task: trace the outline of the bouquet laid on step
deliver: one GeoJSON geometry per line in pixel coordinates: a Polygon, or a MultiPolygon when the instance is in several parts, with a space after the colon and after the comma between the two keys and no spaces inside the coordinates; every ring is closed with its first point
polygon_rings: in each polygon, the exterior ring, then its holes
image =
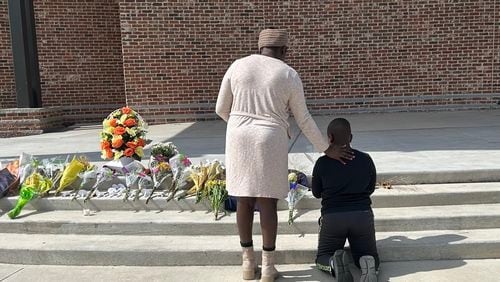
{"type": "Polygon", "coordinates": [[[168,192],[167,201],[169,201],[175,197],[178,192],[187,190],[193,186],[193,183],[190,176],[191,172],[190,166],[193,165],[187,156],[181,153],[179,153],[171,158],[169,162],[170,166],[172,170],[173,177],[173,181],[171,186],[168,192]]]}
{"type": "MultiPolygon", "coordinates": [[[[122,168],[122,172],[125,176],[125,181],[126,187],[125,192],[123,198],[124,201],[128,200],[131,193],[132,186],[138,183],[139,179],[146,176],[145,173],[146,169],[142,164],[140,161],[134,160],[134,161],[128,164],[122,168]]],[[[140,191],[135,189],[135,193],[132,198],[134,199],[134,200],[138,198],[140,191]]]]}
{"type": "Polygon", "coordinates": [[[226,184],[225,180],[209,180],[206,185],[208,190],[207,197],[208,199],[216,220],[218,220],[218,215],[221,207],[225,201],[228,197],[228,193],[226,189],[226,184]]]}
{"type": "Polygon", "coordinates": [[[139,114],[135,111],[128,107],[123,107],[112,112],[103,122],[103,129],[100,134],[101,138],[101,150],[103,159],[118,159],[121,157],[131,157],[135,159],[141,159],[144,155],[143,149],[145,145],[145,137],[147,130],[147,125],[139,114]]]}
{"type": "Polygon", "coordinates": [[[193,166],[189,169],[191,173],[190,177],[194,184],[191,188],[187,190],[182,192],[178,197],[180,199],[188,197],[195,196],[196,198],[196,202],[199,203],[203,199],[207,199],[208,195],[208,186],[206,185],[208,181],[219,180],[225,180],[225,168],[219,161],[215,160],[211,162],[207,161],[196,166],[193,166]]]}
{"type": "MultiPolygon", "coordinates": [[[[38,166],[38,170],[42,172],[44,176],[50,178],[53,183],[53,188],[57,187],[57,185],[61,180],[64,173],[65,168],[68,164],[69,155],[66,158],[62,157],[56,157],[49,159],[44,159],[40,161],[40,165],[38,166]]],[[[45,196],[48,192],[40,196],[45,196]]],[[[88,164],[88,162],[85,163],[88,164]]]]}
{"type": "Polygon", "coordinates": [[[170,188],[172,184],[173,180],[173,176],[172,169],[169,162],[170,158],[178,154],[178,150],[174,143],[169,142],[167,143],[158,143],[153,145],[151,149],[151,154],[149,164],[149,168],[151,175],[153,186],[152,190],[147,197],[146,204],[153,198],[155,192],[160,189],[166,190],[170,188]]]}
{"type": "Polygon", "coordinates": [[[25,180],[21,186],[18,200],[16,204],[15,208],[8,212],[8,216],[13,219],[19,215],[23,207],[30,201],[34,198],[46,192],[51,188],[53,184],[51,180],[47,177],[42,176],[39,172],[34,172],[25,180]]]}
{"type": "MultiPolygon", "coordinates": [[[[307,187],[299,183],[299,175],[302,176],[300,173],[294,172],[290,172],[288,176],[289,186],[290,190],[289,191],[286,199],[288,203],[289,214],[288,221],[289,225],[293,224],[294,220],[294,211],[297,204],[303,197],[307,193],[308,189],[307,187]]],[[[300,177],[301,183],[305,183],[303,182],[308,180],[306,179],[308,178],[300,177]]]]}
{"type": "Polygon", "coordinates": [[[97,191],[99,187],[102,183],[110,182],[115,178],[117,174],[115,171],[108,167],[102,167],[98,169],[95,171],[96,180],[94,184],[86,195],[84,199],[84,203],[86,203],[97,191]]]}
{"type": "Polygon", "coordinates": [[[192,163],[184,154],[180,153],[176,145],[168,141],[168,143],[161,143],[153,145],[149,164],[153,183],[153,189],[146,201],[147,204],[153,197],[153,193],[161,187],[164,195],[167,196],[167,201],[173,199],[178,192],[192,187],[192,183],[189,178],[190,173],[188,169],[192,163]]]}
{"type": "Polygon", "coordinates": [[[21,157],[22,167],[20,167],[22,176],[20,174],[20,179],[22,179],[21,186],[19,193],[19,197],[15,207],[10,212],[9,210],[8,215],[12,220],[19,215],[25,205],[33,199],[37,197],[41,197],[47,194],[49,190],[51,190],[61,174],[63,163],[59,162],[55,159],[47,159],[40,161],[26,154],[21,157]]]}
{"type": "Polygon", "coordinates": [[[81,173],[84,173],[85,171],[89,171],[93,170],[93,167],[85,157],[82,156],[78,157],[73,157],[72,161],[64,167],[64,169],[60,178],[59,185],[56,190],[56,194],[58,194],[76,181],[81,173]]]}
{"type": "MultiPolygon", "coordinates": [[[[223,206],[224,201],[228,198],[228,193],[226,189],[225,174],[225,168],[219,161],[215,160],[214,161],[202,163],[196,166],[191,166],[185,170],[185,173],[189,172],[190,176],[189,177],[193,184],[192,188],[184,190],[179,193],[178,199],[181,199],[192,196],[196,197],[196,204],[203,200],[207,200],[217,220],[219,212],[223,206]]],[[[190,184],[183,186],[189,188],[190,184]]]]}

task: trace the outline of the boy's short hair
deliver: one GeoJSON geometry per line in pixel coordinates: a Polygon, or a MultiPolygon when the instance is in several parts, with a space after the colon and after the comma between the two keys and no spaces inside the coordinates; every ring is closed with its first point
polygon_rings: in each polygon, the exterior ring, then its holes
{"type": "Polygon", "coordinates": [[[336,119],[332,120],[328,126],[327,132],[328,136],[333,136],[334,138],[334,142],[338,144],[346,144],[350,143],[351,133],[351,128],[350,124],[348,120],[344,118],[334,118],[336,119]]]}

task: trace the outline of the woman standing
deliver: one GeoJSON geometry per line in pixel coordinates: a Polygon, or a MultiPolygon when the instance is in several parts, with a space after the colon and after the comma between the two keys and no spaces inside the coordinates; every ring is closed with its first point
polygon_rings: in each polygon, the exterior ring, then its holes
{"type": "Polygon", "coordinates": [[[288,178],[288,141],[289,137],[288,108],[292,111],[299,127],[319,152],[325,152],[329,157],[337,159],[349,159],[353,156],[348,149],[329,147],[307,109],[304,96],[302,83],[296,71],[284,62],[288,41],[287,31],[282,29],[267,29],[260,32],[258,45],[260,54],[251,55],[235,61],[228,69],[222,81],[215,112],[227,122],[226,147],[227,186],[229,194],[238,198],[237,211],[237,223],[243,254],[243,279],[255,279],[256,264],[253,249],[252,230],[255,205],[259,204],[261,230],[263,239],[261,281],[273,281],[279,275],[274,266],[274,254],[277,231],[277,201],[286,197],[289,189],[288,178]]]}

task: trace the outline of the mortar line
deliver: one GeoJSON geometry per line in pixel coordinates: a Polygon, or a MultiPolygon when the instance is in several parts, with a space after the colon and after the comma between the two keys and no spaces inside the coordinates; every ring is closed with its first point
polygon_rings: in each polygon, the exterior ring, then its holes
{"type": "Polygon", "coordinates": [[[496,51],[495,44],[497,28],[497,24],[496,19],[497,21],[496,8],[496,1],[494,1],[493,4],[493,42],[492,59],[491,82],[491,92],[493,95],[494,91],[494,73],[495,59],[496,51]]]}

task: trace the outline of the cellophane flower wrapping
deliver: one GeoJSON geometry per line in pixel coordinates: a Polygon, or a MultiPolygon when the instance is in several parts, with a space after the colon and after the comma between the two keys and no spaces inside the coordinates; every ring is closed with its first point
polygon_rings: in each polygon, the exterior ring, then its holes
{"type": "Polygon", "coordinates": [[[39,164],[36,170],[44,176],[48,178],[52,181],[53,185],[49,190],[45,191],[39,196],[43,196],[47,194],[51,188],[52,189],[62,177],[64,169],[67,164],[67,158],[59,157],[56,157],[48,159],[42,159],[39,164]]]}
{"type": "Polygon", "coordinates": [[[169,162],[170,158],[178,154],[178,150],[174,143],[170,142],[166,143],[158,143],[153,145],[151,149],[151,154],[149,163],[149,167],[152,177],[154,190],[161,188],[168,190],[171,188],[173,181],[173,174],[171,166],[169,162]]]}
{"type": "Polygon", "coordinates": [[[218,215],[221,208],[224,202],[228,197],[228,193],[226,189],[226,184],[225,180],[209,180],[206,184],[208,192],[207,195],[210,205],[215,217],[215,220],[218,220],[218,215]]]}
{"type": "Polygon", "coordinates": [[[125,166],[124,166],[122,170],[125,176],[126,188],[127,188],[126,192],[126,196],[128,196],[128,193],[133,185],[139,180],[140,176],[144,174],[145,168],[142,164],[142,163],[136,160],[133,161],[125,166]]]}
{"type": "Polygon", "coordinates": [[[56,191],[58,193],[60,192],[77,180],[78,177],[80,173],[86,170],[90,167],[90,165],[86,159],[82,157],[78,158],[74,157],[70,163],[66,166],[62,174],[62,176],[59,183],[59,186],[56,191]]]}
{"type": "Polygon", "coordinates": [[[214,180],[225,180],[225,168],[222,163],[217,160],[203,162],[198,165],[192,165],[189,169],[191,181],[193,182],[193,186],[189,189],[182,192],[177,198],[182,199],[186,197],[195,196],[197,203],[203,200],[208,198],[208,186],[205,184],[209,181],[214,180]]]}
{"type": "Polygon", "coordinates": [[[289,214],[288,223],[289,225],[293,224],[294,220],[294,211],[297,204],[304,196],[308,191],[308,188],[302,185],[297,183],[297,174],[292,172],[293,173],[290,173],[288,177],[290,190],[289,191],[286,199],[288,203],[289,214]]]}
{"type": "Polygon", "coordinates": [[[87,169],[83,171],[80,172],[79,176],[81,180],[80,184],[79,189],[87,189],[91,188],[96,181],[97,179],[97,168],[94,166],[92,166],[87,169]]]}
{"type": "Polygon", "coordinates": [[[24,182],[28,176],[29,177],[36,169],[36,165],[37,167],[36,161],[32,155],[24,153],[23,152],[20,156],[19,169],[19,174],[20,184],[24,183],[24,182]]]}
{"type": "Polygon", "coordinates": [[[96,170],[96,180],[94,184],[91,189],[90,194],[88,194],[87,199],[92,195],[94,191],[98,190],[102,184],[107,182],[111,183],[116,176],[114,171],[110,168],[104,166],[96,170]]]}
{"type": "Polygon", "coordinates": [[[53,185],[52,181],[47,177],[42,176],[39,172],[34,172],[22,183],[21,187],[18,200],[14,209],[8,212],[8,216],[12,219],[16,218],[21,212],[24,206],[30,201],[34,198],[43,193],[49,190],[53,185]]]}

